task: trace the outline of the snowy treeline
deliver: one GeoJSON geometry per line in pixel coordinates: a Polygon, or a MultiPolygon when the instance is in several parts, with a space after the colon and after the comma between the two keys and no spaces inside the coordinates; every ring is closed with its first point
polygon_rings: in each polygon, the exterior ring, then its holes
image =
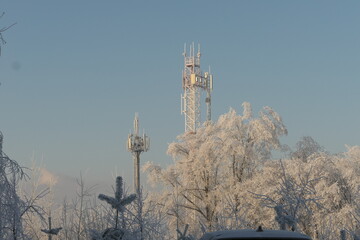
{"type": "MultiPolygon", "coordinates": [[[[113,197],[105,195],[95,196],[91,188],[87,187],[83,179],[79,179],[77,197],[71,201],[65,200],[61,206],[52,206],[51,210],[52,226],[56,229],[62,229],[51,239],[197,239],[205,231],[229,229],[256,228],[261,224],[264,228],[293,230],[306,233],[315,239],[324,240],[340,239],[340,231],[344,230],[347,240],[356,239],[360,234],[360,198],[359,194],[360,178],[360,146],[348,147],[347,152],[335,155],[327,153],[321,146],[310,137],[301,138],[293,151],[280,143],[280,137],[287,134],[287,130],[279,114],[268,107],[263,108],[255,117],[249,103],[244,103],[242,115],[232,109],[213,123],[207,123],[195,133],[185,133],[168,146],[168,154],[174,159],[173,163],[165,167],[159,166],[154,163],[146,163],[143,168],[156,190],[147,190],[140,197],[125,193],[121,177],[117,178],[113,197]],[[287,157],[281,160],[272,159],[273,150],[284,152],[287,157]]],[[[48,239],[48,235],[40,229],[49,229],[48,223],[50,194],[44,196],[40,194],[44,190],[35,188],[30,196],[19,192],[18,182],[23,173],[6,170],[10,165],[1,165],[1,211],[10,205],[5,215],[0,216],[0,239],[15,239],[12,229],[17,228],[16,239],[48,239]],[[11,198],[3,191],[7,187],[14,193],[11,198]],[[28,211],[22,215],[27,206],[33,206],[37,211],[28,211]]],[[[2,164],[10,160],[2,153],[2,164]]]]}
{"type": "Polygon", "coordinates": [[[317,239],[339,239],[341,229],[346,229],[349,236],[357,232],[360,200],[359,195],[360,147],[349,147],[345,154],[331,155],[325,152],[322,147],[310,137],[305,137],[299,141],[294,151],[289,151],[286,146],[280,144],[279,137],[288,133],[279,115],[270,108],[266,107],[255,118],[249,103],[244,103],[241,116],[232,109],[213,123],[208,123],[195,134],[189,133],[179,136],[177,141],[169,145],[168,152],[174,159],[174,164],[164,168],[150,162],[144,167],[150,174],[151,183],[163,185],[162,194],[154,194],[152,200],[162,206],[162,211],[167,215],[169,232],[179,226],[190,225],[190,234],[197,237],[204,231],[227,229],[256,228],[259,224],[266,228],[295,230],[303,232],[317,239]],[[270,160],[272,150],[288,151],[288,159],[280,160],[270,160]]]}

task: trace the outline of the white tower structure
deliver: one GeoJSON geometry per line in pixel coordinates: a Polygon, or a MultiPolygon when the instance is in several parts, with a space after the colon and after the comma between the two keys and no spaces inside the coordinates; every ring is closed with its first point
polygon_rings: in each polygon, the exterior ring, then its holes
{"type": "Polygon", "coordinates": [[[136,112],[134,122],[134,133],[129,134],[128,136],[127,147],[128,151],[132,153],[134,162],[134,190],[138,195],[140,192],[140,154],[149,150],[150,144],[150,138],[143,133],[143,137],[139,136],[139,122],[138,115],[136,112]]]}
{"type": "Polygon", "coordinates": [[[182,85],[184,92],[181,98],[181,111],[185,116],[185,132],[194,132],[200,127],[201,123],[201,113],[200,109],[201,91],[202,90],[206,91],[207,95],[205,100],[207,107],[206,121],[211,121],[211,93],[213,89],[213,76],[208,72],[202,73],[200,66],[200,59],[201,55],[200,50],[200,45],[198,46],[198,50],[195,55],[195,47],[193,42],[189,49],[189,53],[188,54],[185,46],[183,55],[184,57],[184,69],[182,75],[182,85]]]}

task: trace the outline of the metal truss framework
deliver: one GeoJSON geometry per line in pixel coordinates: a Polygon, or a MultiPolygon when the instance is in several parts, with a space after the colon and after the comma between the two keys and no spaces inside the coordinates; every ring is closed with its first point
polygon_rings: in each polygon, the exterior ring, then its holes
{"type": "Polygon", "coordinates": [[[195,54],[194,42],[190,47],[188,56],[185,47],[183,55],[184,57],[184,68],[182,76],[182,83],[184,94],[181,98],[181,111],[185,116],[185,132],[191,132],[195,133],[197,129],[201,126],[201,102],[200,104],[201,96],[201,90],[205,90],[207,93],[206,99],[207,111],[206,121],[211,121],[211,92],[213,88],[213,79],[211,74],[207,72],[203,74],[200,67],[200,59],[201,55],[200,50],[200,46],[198,46],[198,52],[195,54]]]}

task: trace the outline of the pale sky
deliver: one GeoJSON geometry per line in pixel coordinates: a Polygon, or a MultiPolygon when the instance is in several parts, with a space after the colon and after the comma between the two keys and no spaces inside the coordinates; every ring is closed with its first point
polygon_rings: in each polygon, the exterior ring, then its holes
{"type": "Polygon", "coordinates": [[[256,113],[264,106],[270,106],[281,115],[289,133],[281,142],[292,147],[303,136],[311,136],[333,154],[347,150],[344,145],[359,145],[360,139],[360,91],[360,1],[306,1],[255,1],[167,1],[94,1],[0,0],[0,12],[6,13],[0,21],[0,28],[18,22],[4,34],[7,44],[3,46],[0,61],[0,129],[5,137],[4,152],[24,166],[30,166],[32,156],[42,161],[47,170],[58,175],[78,176],[80,171],[87,172],[87,177],[94,179],[112,179],[111,174],[120,174],[131,186],[133,167],[131,156],[125,149],[127,135],[132,128],[135,111],[139,113],[141,127],[151,137],[151,150],[141,156],[142,162],[153,161],[164,166],[173,162],[166,154],[167,145],[184,131],[184,116],[180,115],[181,73],[183,66],[183,43],[201,43],[203,71],[210,66],[215,79],[212,103],[213,120],[233,107],[241,112],[241,103],[248,100],[256,113]]]}

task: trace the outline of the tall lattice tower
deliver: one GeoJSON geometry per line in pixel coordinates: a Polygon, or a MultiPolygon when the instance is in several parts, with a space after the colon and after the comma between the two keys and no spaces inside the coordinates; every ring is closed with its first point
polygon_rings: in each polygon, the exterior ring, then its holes
{"type": "Polygon", "coordinates": [[[195,53],[195,47],[193,42],[190,46],[188,55],[187,52],[186,45],[185,45],[183,54],[184,58],[184,68],[182,76],[182,85],[184,93],[181,97],[181,111],[185,116],[185,132],[195,132],[201,125],[201,92],[202,90],[206,91],[206,98],[205,100],[207,107],[206,121],[211,121],[211,94],[213,87],[213,79],[212,75],[208,72],[202,73],[200,66],[200,59],[201,55],[200,50],[200,46],[199,44],[197,53],[195,53]]]}

